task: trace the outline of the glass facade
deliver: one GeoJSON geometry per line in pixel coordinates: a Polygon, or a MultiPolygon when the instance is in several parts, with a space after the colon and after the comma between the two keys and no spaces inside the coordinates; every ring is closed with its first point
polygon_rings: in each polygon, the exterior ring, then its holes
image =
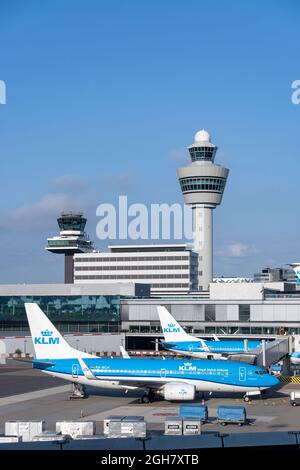
{"type": "Polygon", "coordinates": [[[120,262],[153,261],[178,261],[182,260],[186,261],[190,260],[188,254],[183,256],[142,256],[138,257],[130,256],[124,257],[120,256],[116,257],[110,256],[102,257],[98,256],[90,257],[86,256],[80,257],[75,257],[75,263],[98,262],[115,262],[119,263],[120,262]]]}
{"type": "Polygon", "coordinates": [[[192,161],[197,161],[201,160],[208,161],[213,161],[215,155],[216,149],[215,147],[210,147],[202,146],[200,147],[193,147],[189,148],[189,151],[192,161]]]}
{"type": "Polygon", "coordinates": [[[190,265],[186,264],[186,265],[142,265],[125,266],[119,265],[85,266],[75,266],[75,271],[123,271],[121,270],[130,271],[145,271],[147,272],[152,270],[156,271],[165,270],[188,270],[190,265]]]}
{"type": "Polygon", "coordinates": [[[57,219],[57,220],[60,230],[65,231],[73,231],[71,230],[80,231],[84,231],[85,226],[87,220],[81,215],[83,214],[75,214],[69,213],[71,214],[62,214],[62,216],[57,219]]]}
{"type": "Polygon", "coordinates": [[[239,307],[239,321],[242,322],[249,322],[250,320],[250,304],[240,304],[239,307]]]}
{"type": "Polygon", "coordinates": [[[77,247],[79,243],[80,240],[70,240],[66,239],[58,240],[53,240],[49,239],[48,242],[48,246],[51,247],[77,247]]]}
{"type": "Polygon", "coordinates": [[[197,191],[213,191],[223,193],[226,184],[226,180],[222,178],[202,177],[196,178],[184,178],[180,179],[180,184],[182,192],[197,191]]]}
{"type": "Polygon", "coordinates": [[[28,327],[24,304],[26,302],[36,302],[53,323],[61,329],[65,331],[116,331],[120,330],[121,319],[120,316],[120,302],[123,296],[86,296],[22,296],[0,297],[0,329],[23,329],[28,327]]]}
{"type": "Polygon", "coordinates": [[[205,306],[205,322],[214,322],[216,318],[215,313],[215,305],[208,304],[206,305],[205,306]]]}

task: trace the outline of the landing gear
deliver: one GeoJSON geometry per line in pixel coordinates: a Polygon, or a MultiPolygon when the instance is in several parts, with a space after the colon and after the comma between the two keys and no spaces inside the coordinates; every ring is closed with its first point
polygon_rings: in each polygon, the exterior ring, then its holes
{"type": "Polygon", "coordinates": [[[141,397],[141,403],[148,404],[155,399],[154,398],[155,395],[152,390],[150,390],[141,397]]]}
{"type": "Polygon", "coordinates": [[[247,402],[251,401],[251,398],[255,396],[259,396],[261,399],[261,392],[260,390],[256,390],[254,391],[250,391],[246,392],[246,393],[243,398],[245,402],[247,402]]]}
{"type": "Polygon", "coordinates": [[[146,394],[141,397],[141,402],[145,404],[146,404],[150,403],[150,399],[148,394],[146,394]]]}
{"type": "Polygon", "coordinates": [[[73,383],[72,386],[72,393],[69,398],[72,399],[79,399],[77,398],[83,399],[87,397],[86,389],[85,386],[77,383],[73,383]]]}

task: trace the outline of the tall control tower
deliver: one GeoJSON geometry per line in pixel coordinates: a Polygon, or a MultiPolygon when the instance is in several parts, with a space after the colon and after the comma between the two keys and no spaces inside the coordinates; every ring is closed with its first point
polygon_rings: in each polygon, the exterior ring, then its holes
{"type": "Polygon", "coordinates": [[[188,147],[192,163],[177,170],[179,181],[183,195],[185,204],[192,206],[193,213],[194,251],[198,252],[199,257],[198,270],[198,286],[199,290],[208,290],[213,278],[213,221],[212,212],[215,207],[221,203],[224,190],[228,176],[229,170],[219,165],[214,164],[217,147],[211,142],[209,133],[205,130],[201,130],[195,134],[195,142],[188,147]]]}
{"type": "Polygon", "coordinates": [[[92,242],[84,231],[87,220],[81,213],[73,213],[71,212],[67,213],[63,212],[57,220],[61,234],[47,239],[48,243],[46,249],[51,252],[65,255],[65,283],[73,283],[74,279],[74,266],[73,255],[76,253],[82,253],[91,252],[94,250],[92,242]]]}

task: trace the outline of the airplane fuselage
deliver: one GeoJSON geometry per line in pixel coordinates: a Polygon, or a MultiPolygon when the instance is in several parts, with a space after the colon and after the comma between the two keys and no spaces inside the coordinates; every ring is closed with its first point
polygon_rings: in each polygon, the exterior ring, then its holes
{"type": "Polygon", "coordinates": [[[75,359],[57,359],[49,361],[50,365],[46,366],[47,359],[34,363],[34,367],[39,369],[48,374],[76,383],[102,388],[121,388],[125,389],[144,388],[158,389],[169,382],[182,382],[193,385],[197,391],[207,391],[240,392],[259,391],[277,384],[278,380],[258,367],[242,363],[218,361],[192,361],[151,359],[110,359],[88,358],[83,359],[91,375],[90,379],[84,374],[79,360],[75,359]]]}
{"type": "Polygon", "coordinates": [[[197,358],[205,359],[209,357],[215,359],[225,359],[226,355],[239,354],[248,352],[248,353],[262,345],[260,341],[248,341],[248,348],[246,352],[244,341],[205,341],[205,344],[209,350],[209,351],[205,348],[203,346],[202,342],[195,340],[197,341],[175,342],[165,342],[161,343],[164,348],[171,351],[181,355],[186,355],[197,358]]]}

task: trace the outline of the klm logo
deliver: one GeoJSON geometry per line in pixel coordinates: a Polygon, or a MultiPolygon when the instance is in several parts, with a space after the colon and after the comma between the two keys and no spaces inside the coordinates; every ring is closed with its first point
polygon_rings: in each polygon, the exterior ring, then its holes
{"type": "Polygon", "coordinates": [[[167,327],[163,329],[163,332],[168,333],[178,333],[180,332],[180,328],[176,328],[176,325],[172,323],[170,325],[169,323],[167,327]]]}
{"type": "Polygon", "coordinates": [[[41,331],[41,336],[39,337],[35,337],[34,340],[34,344],[45,345],[55,345],[59,344],[59,339],[58,337],[54,338],[52,337],[53,333],[53,332],[47,329],[43,331],[41,331]]]}
{"type": "Polygon", "coordinates": [[[179,366],[179,370],[185,372],[196,372],[197,370],[196,365],[195,367],[192,363],[188,362],[186,363],[184,363],[183,366],[179,366]]]}

